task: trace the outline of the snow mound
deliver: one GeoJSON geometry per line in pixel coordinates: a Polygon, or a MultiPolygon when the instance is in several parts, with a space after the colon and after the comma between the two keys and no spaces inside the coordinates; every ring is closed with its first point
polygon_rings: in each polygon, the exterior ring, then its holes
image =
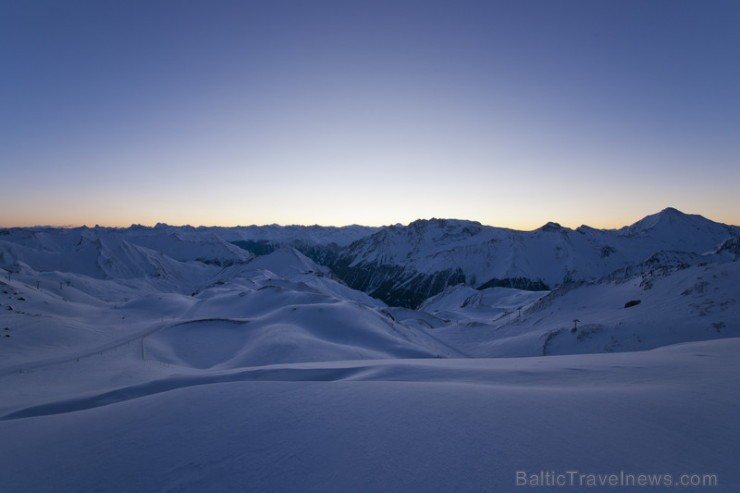
{"type": "Polygon", "coordinates": [[[233,368],[297,362],[398,358],[420,358],[460,356],[459,352],[448,347],[423,332],[406,327],[367,307],[351,302],[300,303],[298,299],[293,299],[299,303],[285,304],[261,316],[249,319],[203,319],[174,324],[146,338],[146,356],[166,363],[198,368],[233,368]]]}

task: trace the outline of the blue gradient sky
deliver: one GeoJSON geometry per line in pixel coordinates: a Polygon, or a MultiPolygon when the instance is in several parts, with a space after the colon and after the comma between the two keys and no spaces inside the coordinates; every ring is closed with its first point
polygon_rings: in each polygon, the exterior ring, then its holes
{"type": "Polygon", "coordinates": [[[7,226],[41,224],[65,225],[194,224],[388,224],[435,216],[471,219],[494,225],[530,229],[552,220],[568,226],[619,227],[668,206],[740,225],[740,2],[734,1],[394,1],[198,1],[70,1],[0,0],[0,224],[7,226]]]}

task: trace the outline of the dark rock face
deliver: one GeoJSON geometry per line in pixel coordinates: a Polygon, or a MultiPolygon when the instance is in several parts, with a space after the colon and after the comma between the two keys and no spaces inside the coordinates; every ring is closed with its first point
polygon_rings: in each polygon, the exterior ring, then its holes
{"type": "MultiPolygon", "coordinates": [[[[328,266],[332,265],[336,260],[341,250],[339,246],[333,243],[328,245],[323,245],[298,242],[288,244],[318,264],[328,266]]],[[[231,243],[257,256],[267,255],[286,245],[267,240],[239,240],[231,243]]]]}
{"type": "Polygon", "coordinates": [[[617,251],[612,247],[607,245],[601,248],[600,255],[603,259],[604,258],[608,257],[617,251]]]}
{"type": "Polygon", "coordinates": [[[728,254],[734,256],[736,261],[740,256],[740,237],[733,237],[723,242],[718,248],[717,253],[721,253],[728,254]]]}
{"type": "Polygon", "coordinates": [[[280,246],[266,240],[245,240],[243,241],[237,241],[231,242],[235,245],[255,255],[266,255],[274,252],[280,246]]]}
{"type": "Polygon", "coordinates": [[[550,290],[550,287],[541,280],[534,280],[522,277],[515,277],[509,278],[500,279],[494,278],[475,288],[481,290],[494,287],[502,287],[519,289],[531,291],[543,291],[550,290]]]}
{"type": "Polygon", "coordinates": [[[448,286],[465,283],[465,276],[460,269],[455,270],[451,269],[437,272],[433,274],[424,274],[409,270],[402,266],[388,265],[351,265],[350,260],[346,258],[340,258],[337,262],[330,266],[335,275],[351,287],[366,292],[392,306],[400,306],[410,308],[416,308],[426,299],[441,292],[448,286]]]}

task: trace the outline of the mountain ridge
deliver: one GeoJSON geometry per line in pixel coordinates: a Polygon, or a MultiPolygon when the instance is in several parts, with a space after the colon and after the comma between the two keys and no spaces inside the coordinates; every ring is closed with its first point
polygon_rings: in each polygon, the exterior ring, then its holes
{"type": "MultiPolygon", "coordinates": [[[[77,267],[80,273],[106,277],[116,257],[104,245],[131,244],[130,252],[144,252],[140,267],[132,264],[127,269],[131,276],[150,276],[159,273],[143,258],[152,258],[151,251],[163,256],[158,265],[192,262],[221,266],[242,263],[285,247],[294,248],[315,262],[329,268],[333,274],[352,288],[361,290],[393,306],[416,308],[426,299],[439,293],[447,287],[461,284],[475,288],[508,287],[532,290],[550,289],[565,282],[596,279],[640,263],[664,250],[700,254],[717,250],[723,242],[740,237],[740,227],[727,225],[669,207],[620,229],[598,229],[584,225],[572,230],[553,221],[528,231],[484,225],[477,221],[437,218],[415,220],[405,226],[365,227],[280,226],[214,227],[172,226],[160,223],[153,227],[134,225],[128,228],[12,228],[0,230],[0,267],[13,271],[19,269],[19,261],[41,271],[50,270],[59,256],[87,247],[89,260],[77,267]],[[107,262],[101,273],[100,261],[107,262]]],[[[75,266],[66,266],[67,270],[75,271],[75,266]]]]}
{"type": "Polygon", "coordinates": [[[715,250],[723,241],[740,236],[740,228],[715,222],[698,215],[689,215],[669,207],[621,229],[603,230],[582,226],[574,230],[551,222],[529,232],[488,226],[472,221],[436,219],[415,221],[404,227],[388,227],[354,242],[341,252],[333,266],[337,275],[353,287],[364,290],[392,305],[399,305],[414,308],[449,285],[462,284],[478,288],[495,286],[528,289],[547,289],[568,281],[596,279],[624,267],[641,262],[661,251],[682,251],[699,254],[715,250]]]}

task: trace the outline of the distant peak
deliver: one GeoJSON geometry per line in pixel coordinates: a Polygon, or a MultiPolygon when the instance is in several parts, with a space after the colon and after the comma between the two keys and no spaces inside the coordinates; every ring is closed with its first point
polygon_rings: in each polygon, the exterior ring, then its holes
{"type": "Polygon", "coordinates": [[[475,221],[459,219],[432,218],[430,219],[418,219],[408,224],[410,228],[422,228],[430,226],[435,226],[440,228],[460,226],[481,226],[481,223],[475,221]]]}
{"type": "Polygon", "coordinates": [[[596,228],[594,228],[590,226],[584,224],[575,229],[577,232],[582,233],[587,233],[600,231],[596,228]]]}
{"type": "Polygon", "coordinates": [[[538,229],[541,231],[562,231],[566,229],[558,223],[556,222],[549,222],[547,223],[538,229]]]}
{"type": "Polygon", "coordinates": [[[671,220],[683,218],[695,217],[682,212],[675,208],[671,207],[667,207],[659,212],[645,217],[642,221],[652,219],[658,221],[662,219],[667,219],[671,220]]]}
{"type": "Polygon", "coordinates": [[[446,223],[445,219],[437,218],[433,218],[429,219],[418,219],[410,223],[409,226],[413,227],[417,227],[429,225],[433,224],[443,227],[446,223]]]}
{"type": "Polygon", "coordinates": [[[727,226],[710,220],[700,215],[694,214],[687,214],[672,207],[667,207],[659,212],[647,216],[631,225],[621,229],[624,234],[633,235],[643,234],[652,231],[660,230],[677,232],[679,231],[704,230],[707,228],[718,228],[718,231],[726,231],[727,226]]]}

